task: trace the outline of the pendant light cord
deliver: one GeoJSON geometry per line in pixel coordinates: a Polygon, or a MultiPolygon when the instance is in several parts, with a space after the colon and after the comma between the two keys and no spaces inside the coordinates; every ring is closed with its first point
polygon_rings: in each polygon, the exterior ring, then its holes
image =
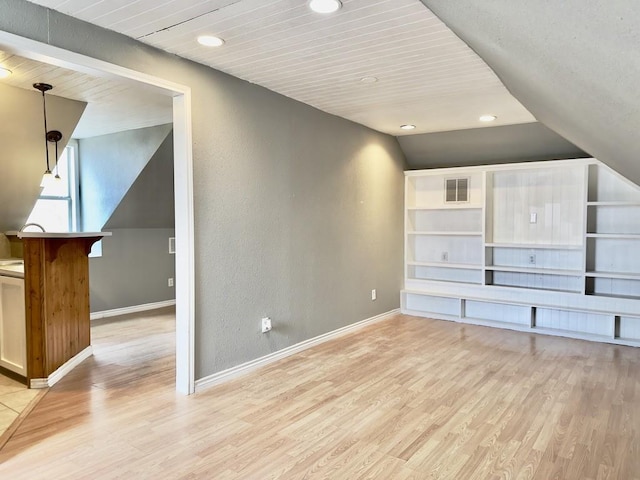
{"type": "Polygon", "coordinates": [[[47,126],[46,107],[45,92],[43,89],[42,93],[43,101],[44,127],[44,131],[46,158],[46,166],[47,168],[45,173],[51,173],[50,169],[49,158],[48,144],[47,135],[47,126]]]}

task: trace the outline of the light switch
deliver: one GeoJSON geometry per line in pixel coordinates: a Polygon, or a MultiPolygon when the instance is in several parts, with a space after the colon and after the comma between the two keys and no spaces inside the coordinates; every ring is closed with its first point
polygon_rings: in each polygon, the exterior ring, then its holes
{"type": "Polygon", "coordinates": [[[537,213],[530,213],[530,223],[533,224],[537,223],[537,213]]]}

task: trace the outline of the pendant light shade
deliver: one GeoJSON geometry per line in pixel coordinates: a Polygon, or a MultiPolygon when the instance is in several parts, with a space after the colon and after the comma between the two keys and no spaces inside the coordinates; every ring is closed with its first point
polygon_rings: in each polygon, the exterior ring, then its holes
{"type": "Polygon", "coordinates": [[[62,133],[56,130],[52,130],[47,132],[46,137],[48,142],[55,143],[55,165],[54,169],[55,175],[53,179],[60,180],[58,168],[58,143],[62,138],[62,133]]]}

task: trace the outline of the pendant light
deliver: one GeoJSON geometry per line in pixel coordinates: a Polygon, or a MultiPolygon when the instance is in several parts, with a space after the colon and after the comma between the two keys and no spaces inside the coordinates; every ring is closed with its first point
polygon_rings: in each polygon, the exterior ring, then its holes
{"type": "Polygon", "coordinates": [[[54,179],[59,180],[61,179],[59,175],[58,164],[58,143],[62,138],[61,131],[53,130],[46,133],[48,134],[46,136],[48,142],[55,143],[55,165],[54,170],[55,174],[54,179]]]}
{"type": "Polygon", "coordinates": [[[49,91],[53,88],[50,84],[42,83],[36,83],[32,86],[42,93],[43,105],[43,110],[45,145],[46,170],[45,170],[41,184],[42,187],[46,186],[48,183],[54,180],[52,172],[50,168],[49,155],[49,142],[55,142],[56,150],[55,166],[56,174],[55,179],[60,179],[57,169],[58,155],[58,143],[62,138],[62,133],[56,130],[48,131],[47,126],[46,105],[45,92],[49,91]]]}

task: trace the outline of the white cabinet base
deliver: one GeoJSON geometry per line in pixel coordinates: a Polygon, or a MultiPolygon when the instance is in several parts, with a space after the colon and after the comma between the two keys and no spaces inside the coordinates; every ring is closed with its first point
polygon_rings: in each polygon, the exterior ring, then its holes
{"type": "MultiPolygon", "coordinates": [[[[446,292],[430,293],[418,291],[402,290],[401,295],[401,313],[409,315],[505,329],[610,343],[629,346],[640,347],[640,312],[636,315],[609,313],[609,310],[615,312],[614,304],[610,303],[593,310],[576,305],[569,307],[560,303],[555,305],[513,301],[506,298],[493,299],[462,296],[446,292]]],[[[601,299],[606,302],[611,299],[601,299]]]]}
{"type": "Polygon", "coordinates": [[[26,377],[26,341],[25,312],[24,279],[0,276],[0,366],[18,374],[26,377]]]}

